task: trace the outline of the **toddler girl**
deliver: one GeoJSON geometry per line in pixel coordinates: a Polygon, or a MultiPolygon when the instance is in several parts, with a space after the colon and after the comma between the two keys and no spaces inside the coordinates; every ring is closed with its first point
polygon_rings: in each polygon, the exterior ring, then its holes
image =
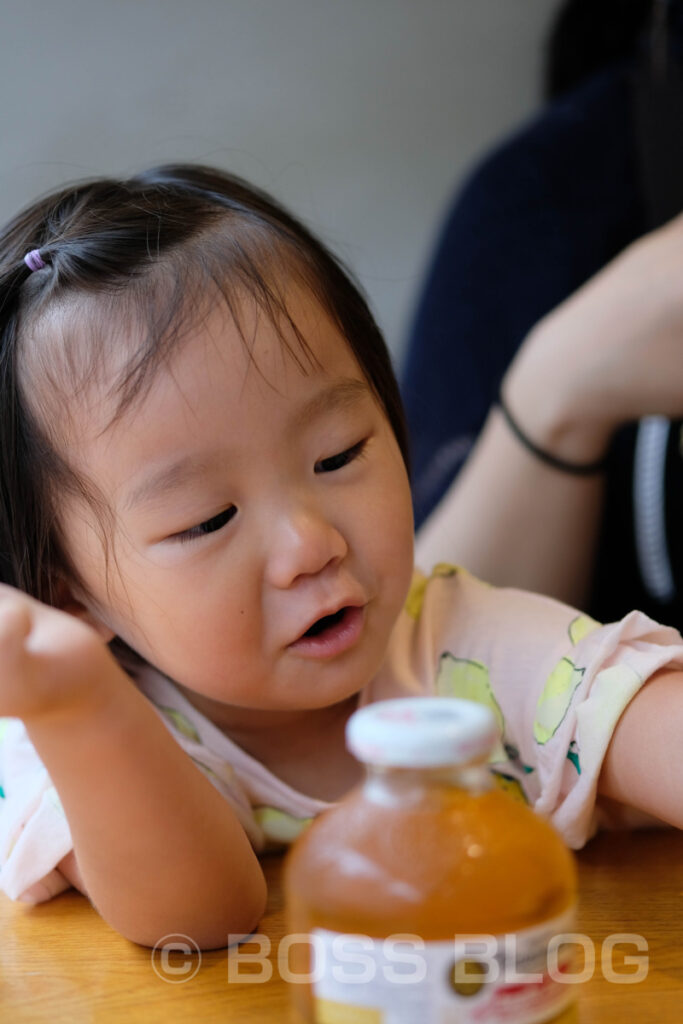
{"type": "Polygon", "coordinates": [[[434,694],[471,698],[492,708],[502,732],[490,766],[497,782],[553,820],[570,844],[580,846],[599,825],[662,819],[681,826],[679,752],[683,709],[681,636],[635,612],[605,627],[547,598],[487,587],[455,568],[439,564],[428,576],[413,571],[411,510],[404,419],[387,351],[365,302],[338,263],[304,228],[267,197],[218,170],[180,166],[157,169],[125,181],[97,180],[55,193],[18,216],[0,236],[1,456],[0,713],[3,720],[0,882],[7,895],[35,903],[75,884],[120,933],[150,946],[170,931],[188,934],[202,947],[217,947],[255,927],[264,908],[264,882],[255,851],[289,840],[358,780],[360,769],[344,749],[344,723],[360,704],[401,695],[434,694]]]}

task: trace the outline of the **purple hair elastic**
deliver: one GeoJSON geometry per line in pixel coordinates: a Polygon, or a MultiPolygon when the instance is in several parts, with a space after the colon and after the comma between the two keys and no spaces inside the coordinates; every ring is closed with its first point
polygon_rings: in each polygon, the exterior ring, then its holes
{"type": "Polygon", "coordinates": [[[33,272],[44,268],[46,265],[41,257],[39,249],[30,250],[25,256],[24,261],[27,267],[33,272]]]}

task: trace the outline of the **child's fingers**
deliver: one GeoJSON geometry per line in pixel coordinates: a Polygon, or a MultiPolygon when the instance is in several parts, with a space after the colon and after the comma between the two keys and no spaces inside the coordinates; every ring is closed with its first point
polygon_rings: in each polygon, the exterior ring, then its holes
{"type": "Polygon", "coordinates": [[[11,656],[13,651],[24,651],[24,642],[32,629],[32,618],[28,603],[15,596],[9,597],[0,593],[0,647],[4,660],[11,656]]]}
{"type": "Polygon", "coordinates": [[[111,656],[94,630],[74,617],[41,603],[13,588],[0,585],[0,715],[28,719],[59,708],[74,707],[93,693],[93,680],[100,678],[103,666],[111,656]]]}

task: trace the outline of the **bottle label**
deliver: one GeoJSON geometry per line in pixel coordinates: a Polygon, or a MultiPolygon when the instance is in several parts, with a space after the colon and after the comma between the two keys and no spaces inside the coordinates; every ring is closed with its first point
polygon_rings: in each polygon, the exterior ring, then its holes
{"type": "Polygon", "coordinates": [[[568,1020],[578,987],[572,974],[574,914],[572,909],[552,920],[509,935],[456,935],[452,941],[423,941],[418,935],[398,934],[381,939],[314,928],[310,935],[312,954],[310,980],[313,993],[316,1024],[508,1024],[542,1024],[568,1020]]]}

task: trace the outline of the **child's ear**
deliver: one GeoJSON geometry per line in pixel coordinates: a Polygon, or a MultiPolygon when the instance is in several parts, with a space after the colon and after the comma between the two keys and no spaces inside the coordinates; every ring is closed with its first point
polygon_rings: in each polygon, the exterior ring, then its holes
{"type": "Polygon", "coordinates": [[[70,587],[64,579],[60,578],[55,585],[54,600],[54,606],[59,609],[84,621],[95,630],[106,644],[116,636],[115,632],[100,619],[97,614],[87,607],[85,603],[77,598],[70,587]]]}

